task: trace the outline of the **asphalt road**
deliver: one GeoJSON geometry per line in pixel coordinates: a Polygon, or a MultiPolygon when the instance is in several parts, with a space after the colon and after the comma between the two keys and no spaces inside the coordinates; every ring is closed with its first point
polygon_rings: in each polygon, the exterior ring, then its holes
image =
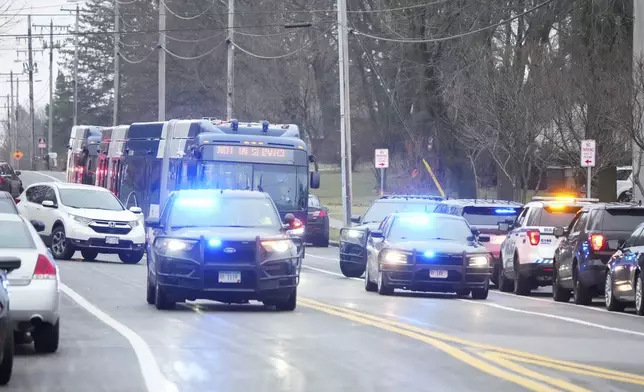
{"type": "MultiPolygon", "coordinates": [[[[126,265],[107,255],[94,262],[60,261],[61,279],[65,286],[61,322],[61,343],[59,353],[47,356],[35,355],[30,348],[20,348],[9,391],[150,391],[442,391],[641,391],[644,387],[644,376],[640,375],[644,359],[644,319],[631,313],[607,313],[599,301],[588,307],[554,303],[547,289],[526,298],[493,291],[487,301],[460,300],[450,295],[398,293],[388,298],[364,291],[362,280],[342,278],[337,263],[337,248],[307,249],[296,312],[271,312],[258,305],[231,306],[203,301],[182,305],[171,311],[159,311],[145,302],[146,264],[126,265]]],[[[52,180],[40,174],[23,172],[24,183],[52,180]]],[[[62,174],[45,173],[61,179],[62,174]]]]}

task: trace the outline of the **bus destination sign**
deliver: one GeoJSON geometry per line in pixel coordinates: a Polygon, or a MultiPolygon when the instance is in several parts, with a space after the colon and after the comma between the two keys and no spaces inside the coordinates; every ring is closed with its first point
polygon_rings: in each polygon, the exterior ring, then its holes
{"type": "MultiPolygon", "coordinates": [[[[289,149],[266,147],[244,146],[214,145],[214,153],[212,157],[204,157],[204,159],[210,159],[217,160],[265,163],[294,163],[294,150],[289,149]]],[[[211,155],[206,152],[206,156],[211,155]]]]}

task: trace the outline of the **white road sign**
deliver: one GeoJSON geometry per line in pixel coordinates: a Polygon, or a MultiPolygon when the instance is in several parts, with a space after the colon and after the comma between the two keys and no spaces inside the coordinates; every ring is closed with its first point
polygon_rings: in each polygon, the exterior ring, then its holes
{"type": "Polygon", "coordinates": [[[390,167],[389,166],[389,156],[388,149],[376,149],[375,152],[375,166],[378,168],[382,168],[382,169],[390,167]]]}
{"type": "Polygon", "coordinates": [[[581,143],[581,167],[595,167],[596,148],[596,144],[595,140],[583,140],[581,143]]]}
{"type": "Polygon", "coordinates": [[[42,139],[39,139],[38,146],[39,148],[43,149],[47,147],[45,140],[45,139],[40,138],[42,139]]]}

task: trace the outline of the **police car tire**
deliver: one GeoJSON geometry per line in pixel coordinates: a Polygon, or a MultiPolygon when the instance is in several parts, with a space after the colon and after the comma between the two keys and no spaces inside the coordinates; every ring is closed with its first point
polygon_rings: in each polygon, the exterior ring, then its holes
{"type": "Polygon", "coordinates": [[[169,310],[175,308],[176,302],[170,300],[167,295],[164,289],[157,284],[155,287],[155,307],[159,310],[169,310]]]}
{"type": "Polygon", "coordinates": [[[6,338],[4,343],[3,354],[3,358],[0,364],[0,385],[7,385],[11,378],[14,359],[15,344],[14,343],[14,333],[9,328],[6,333],[6,338]]]}
{"type": "Polygon", "coordinates": [[[282,301],[276,301],[275,304],[276,309],[280,311],[292,311],[296,309],[297,301],[297,289],[296,287],[288,298],[282,301]]]}
{"type": "Polygon", "coordinates": [[[638,273],[636,279],[636,284],[635,291],[636,299],[635,306],[636,314],[641,316],[644,315],[644,279],[641,273],[638,273]],[[638,304],[637,296],[639,295],[640,299],[638,304]]]}
{"type": "Polygon", "coordinates": [[[60,319],[55,323],[57,324],[43,323],[37,327],[33,334],[34,342],[34,348],[37,353],[53,353],[57,351],[59,346],[60,330],[60,319]]]}
{"type": "Polygon", "coordinates": [[[489,292],[489,287],[487,286],[483,288],[472,289],[471,293],[472,297],[472,299],[477,300],[484,300],[488,298],[489,292]]]}
{"type": "Polygon", "coordinates": [[[156,301],[155,291],[155,287],[151,282],[149,276],[147,278],[147,282],[146,299],[147,303],[151,305],[154,305],[156,301]]]}
{"type": "Polygon", "coordinates": [[[575,267],[576,275],[575,273],[576,278],[573,280],[574,284],[573,295],[574,303],[578,305],[590,305],[592,302],[592,297],[588,288],[582,284],[580,280],[578,279],[579,275],[579,266],[578,263],[575,267]]]}
{"type": "Polygon", "coordinates": [[[553,286],[552,290],[553,300],[556,302],[569,302],[572,295],[571,291],[561,287],[559,280],[559,276],[558,276],[556,264],[553,263],[553,286]]]}
{"type": "Polygon", "coordinates": [[[371,282],[370,279],[369,270],[368,265],[365,270],[365,290],[369,292],[375,292],[379,289],[377,283],[371,282]]]}
{"type": "Polygon", "coordinates": [[[530,282],[523,276],[519,272],[517,267],[517,263],[515,263],[515,269],[514,273],[515,277],[514,282],[514,293],[517,295],[526,296],[530,294],[531,290],[530,282]]]}
{"type": "Polygon", "coordinates": [[[499,275],[497,279],[498,283],[498,288],[501,292],[505,292],[508,293],[513,291],[513,281],[505,277],[504,269],[503,266],[500,266],[498,271],[498,275],[499,275]]]}
{"type": "Polygon", "coordinates": [[[377,291],[379,295],[391,295],[394,293],[394,289],[390,287],[387,286],[384,281],[384,277],[381,271],[380,270],[378,276],[377,291]]]}
{"type": "Polygon", "coordinates": [[[364,272],[364,267],[361,268],[361,266],[355,264],[347,263],[340,261],[340,267],[341,271],[345,277],[354,278],[358,278],[362,276],[364,272]]]}

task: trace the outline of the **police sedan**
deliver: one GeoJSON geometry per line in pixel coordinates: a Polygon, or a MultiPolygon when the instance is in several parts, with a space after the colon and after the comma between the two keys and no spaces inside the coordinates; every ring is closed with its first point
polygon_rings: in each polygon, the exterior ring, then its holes
{"type": "Polygon", "coordinates": [[[290,224],[296,220],[291,214],[287,214],[287,222],[282,223],[276,207],[268,194],[256,191],[224,190],[186,190],[172,193],[169,198],[160,218],[149,218],[145,223],[152,229],[147,250],[148,280],[147,285],[147,301],[160,309],[168,309],[185,300],[207,299],[227,303],[247,303],[251,300],[257,300],[281,310],[295,310],[303,250],[301,239],[289,236],[290,224]]]}
{"type": "Polygon", "coordinates": [[[490,263],[491,255],[480,242],[489,242],[489,236],[477,235],[477,230],[470,227],[463,217],[442,214],[406,213],[397,213],[388,216],[379,230],[371,231],[367,244],[367,263],[365,275],[365,290],[376,291],[382,295],[392,294],[395,289],[419,291],[456,293],[460,296],[467,296],[471,293],[473,299],[486,299],[488,295],[488,283],[491,272],[490,263]]]}

